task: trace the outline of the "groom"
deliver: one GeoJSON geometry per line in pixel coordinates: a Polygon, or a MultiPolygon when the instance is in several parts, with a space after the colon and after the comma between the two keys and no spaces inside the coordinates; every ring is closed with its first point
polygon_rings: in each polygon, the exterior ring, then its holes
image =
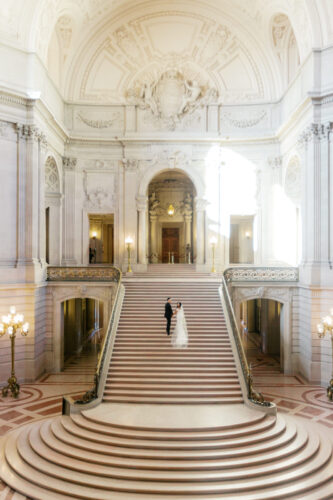
{"type": "Polygon", "coordinates": [[[171,319],[173,315],[173,311],[171,306],[171,302],[172,300],[169,296],[165,305],[165,312],[164,317],[166,318],[167,322],[166,329],[167,335],[170,335],[171,319]]]}

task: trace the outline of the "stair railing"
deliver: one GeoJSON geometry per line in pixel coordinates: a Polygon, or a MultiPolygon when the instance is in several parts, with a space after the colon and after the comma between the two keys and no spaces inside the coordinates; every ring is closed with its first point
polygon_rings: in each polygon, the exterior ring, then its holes
{"type": "Polygon", "coordinates": [[[92,388],[85,393],[81,399],[75,401],[69,397],[64,397],[62,414],[69,414],[72,409],[75,413],[75,406],[86,405],[95,401],[97,402],[102,399],[108,367],[112,354],[116,334],[124,295],[124,287],[122,284],[122,274],[121,270],[117,268],[119,275],[117,288],[106,332],[98,358],[94,378],[94,384],[92,388]]]}
{"type": "Polygon", "coordinates": [[[242,341],[231,300],[227,285],[224,276],[222,278],[222,293],[229,322],[231,330],[236,347],[245,385],[247,389],[247,396],[250,402],[260,406],[269,407],[273,406],[271,402],[265,401],[261,393],[255,391],[253,387],[253,380],[251,370],[248,364],[242,341]]]}

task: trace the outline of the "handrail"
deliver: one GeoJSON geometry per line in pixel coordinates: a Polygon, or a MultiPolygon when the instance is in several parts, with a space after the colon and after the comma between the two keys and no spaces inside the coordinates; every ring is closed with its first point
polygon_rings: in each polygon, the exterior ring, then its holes
{"type": "Polygon", "coordinates": [[[120,294],[122,278],[122,273],[119,268],[119,279],[116,294],[113,305],[106,333],[104,337],[102,347],[98,359],[95,373],[94,378],[94,385],[92,389],[86,392],[83,396],[81,400],[77,400],[74,404],[86,404],[90,402],[98,397],[100,380],[105,358],[112,334],[115,317],[115,313],[119,298],[120,294]]]}
{"type": "Polygon", "coordinates": [[[249,367],[240,334],[231,300],[230,296],[224,276],[222,278],[222,291],[227,313],[231,328],[233,336],[236,346],[244,379],[245,384],[247,388],[247,392],[248,398],[252,403],[259,405],[268,407],[273,405],[269,402],[264,400],[263,394],[256,392],[253,388],[253,381],[251,371],[249,367]]]}
{"type": "Polygon", "coordinates": [[[103,341],[101,350],[97,362],[94,378],[94,384],[92,388],[86,392],[80,400],[73,401],[68,398],[63,398],[63,414],[68,412],[71,405],[86,405],[99,397],[100,390],[101,374],[102,376],[106,356],[107,356],[111,340],[114,336],[114,331],[118,317],[118,303],[123,295],[122,277],[122,273],[120,269],[116,268],[118,272],[119,279],[117,289],[110,316],[107,329],[103,341]]]}

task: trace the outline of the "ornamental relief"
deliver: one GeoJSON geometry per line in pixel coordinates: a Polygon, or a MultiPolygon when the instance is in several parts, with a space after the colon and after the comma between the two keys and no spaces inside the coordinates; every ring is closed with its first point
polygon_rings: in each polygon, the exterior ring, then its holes
{"type": "Polygon", "coordinates": [[[186,114],[191,114],[199,108],[217,101],[218,93],[216,89],[203,86],[196,80],[190,80],[186,79],[183,73],[175,69],[171,69],[164,72],[155,81],[151,82],[138,83],[126,92],[126,96],[128,103],[136,105],[141,109],[149,110],[155,124],[165,126],[171,130],[175,130],[176,126],[186,114]]]}
{"type": "Polygon", "coordinates": [[[95,129],[98,131],[102,131],[103,129],[122,130],[124,126],[124,108],[119,106],[117,107],[97,108],[90,110],[83,108],[77,110],[73,109],[73,126],[77,129],[95,129]]]}
{"type": "Polygon", "coordinates": [[[219,100],[225,103],[260,100],[265,97],[263,81],[258,66],[258,61],[253,58],[249,50],[227,26],[198,13],[171,10],[163,12],[154,12],[124,22],[116,27],[109,26],[99,46],[91,56],[89,61],[82,59],[82,67],[86,69],[81,75],[76,97],[84,101],[133,103],[143,109],[149,110],[154,121],[174,129],[184,116],[194,112],[199,107],[219,100]],[[191,25],[190,34],[186,39],[179,35],[179,47],[175,50],[165,42],[161,48],[158,38],[158,26],[169,25],[172,30],[175,16],[179,24],[183,23],[186,30],[191,25]],[[224,79],[226,68],[229,73],[234,72],[236,78],[239,70],[249,75],[248,81],[244,82],[243,90],[235,88],[224,79]],[[114,68],[115,78],[113,85],[106,87],[102,77],[103,73],[112,73],[114,68]],[[95,73],[100,75],[96,80],[95,73]]]}
{"type": "Polygon", "coordinates": [[[232,112],[230,111],[226,111],[222,112],[221,120],[221,124],[223,127],[225,123],[233,128],[243,129],[256,127],[260,123],[262,128],[263,126],[267,127],[268,123],[268,116],[267,111],[263,109],[254,111],[250,111],[246,109],[232,112]]]}
{"type": "Polygon", "coordinates": [[[83,188],[85,197],[84,206],[87,209],[114,209],[115,202],[116,182],[116,176],[110,172],[93,172],[83,171],[83,188]]]}
{"type": "Polygon", "coordinates": [[[262,286],[255,288],[234,288],[233,293],[233,298],[234,302],[240,303],[246,301],[254,299],[266,299],[275,300],[282,303],[287,303],[291,302],[292,298],[292,290],[289,288],[271,288],[262,286]]]}

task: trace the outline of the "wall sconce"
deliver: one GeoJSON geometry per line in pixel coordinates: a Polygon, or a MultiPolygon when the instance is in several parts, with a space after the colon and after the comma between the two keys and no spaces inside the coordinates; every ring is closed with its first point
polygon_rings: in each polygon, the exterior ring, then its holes
{"type": "Polygon", "coordinates": [[[210,243],[212,247],[212,267],[211,271],[212,273],[216,273],[215,264],[215,251],[217,243],[217,241],[216,237],[212,237],[210,240],[210,243]]]}
{"type": "Polygon", "coordinates": [[[15,345],[16,333],[21,333],[22,336],[27,336],[29,332],[29,323],[24,323],[24,318],[23,314],[17,314],[15,306],[10,306],[10,314],[2,316],[2,323],[0,323],[0,336],[7,334],[9,335],[11,342],[11,375],[8,380],[8,385],[2,389],[2,393],[3,397],[7,397],[9,389],[11,392],[13,397],[15,398],[18,396],[20,388],[15,375],[15,345]]]}
{"type": "Polygon", "coordinates": [[[96,240],[97,236],[97,232],[95,231],[93,231],[92,234],[92,238],[96,240]]]}
{"type": "Polygon", "coordinates": [[[125,238],[125,243],[127,247],[128,257],[128,262],[127,271],[128,273],[132,273],[131,262],[131,246],[133,243],[133,239],[129,236],[125,238]]]}
{"type": "Polygon", "coordinates": [[[246,231],[245,233],[245,237],[248,239],[252,238],[251,237],[251,232],[250,231],[246,231]]]}
{"type": "Polygon", "coordinates": [[[171,217],[174,215],[175,211],[175,210],[172,204],[170,204],[167,210],[168,215],[171,217]]]}

